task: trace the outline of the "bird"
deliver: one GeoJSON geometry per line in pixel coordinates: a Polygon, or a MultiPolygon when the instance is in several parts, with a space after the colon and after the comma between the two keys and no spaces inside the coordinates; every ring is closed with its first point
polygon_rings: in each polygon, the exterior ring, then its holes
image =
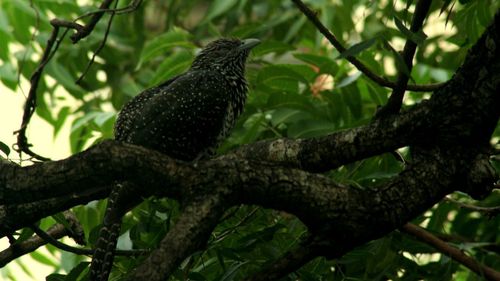
{"type": "MultiPolygon", "coordinates": [[[[207,44],[195,57],[190,67],[187,71],[168,80],[155,87],[143,91],[127,103],[118,114],[114,129],[115,140],[141,146],[158,151],[180,161],[196,161],[202,158],[212,156],[219,145],[227,137],[244,108],[248,90],[248,86],[245,76],[245,65],[251,49],[259,44],[260,40],[252,38],[242,40],[235,38],[221,38],[207,44]]],[[[110,194],[104,219],[95,248],[90,270],[90,281],[104,281],[108,279],[114,258],[114,253],[121,226],[121,218],[125,212],[141,202],[135,197],[127,197],[127,185],[118,183],[110,194]]]]}

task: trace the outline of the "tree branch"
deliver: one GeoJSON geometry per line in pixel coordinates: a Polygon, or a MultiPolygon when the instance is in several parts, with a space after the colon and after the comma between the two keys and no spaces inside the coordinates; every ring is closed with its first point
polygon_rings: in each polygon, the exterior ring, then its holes
{"type": "MultiPolygon", "coordinates": [[[[86,37],[91,33],[103,15],[104,15],[105,11],[99,11],[95,13],[94,13],[91,18],[89,22],[75,33],[69,37],[71,38],[71,39],[74,44],[86,37]]],[[[104,0],[101,4],[99,8],[99,10],[103,10],[108,9],[111,4],[114,0],[104,0]]]]}
{"type": "MultiPolygon", "coordinates": [[[[33,227],[37,235],[30,238],[22,242],[12,244],[6,249],[0,252],[0,269],[10,262],[26,254],[30,253],[47,244],[50,244],[61,250],[80,255],[93,255],[93,249],[72,247],[56,240],[71,235],[70,231],[61,224],[55,224],[49,228],[46,232],[37,227],[33,227]]],[[[124,256],[137,256],[144,255],[150,252],[150,250],[133,249],[135,250],[116,250],[114,254],[124,256]]]]}
{"type": "Polygon", "coordinates": [[[103,47],[107,38],[111,23],[115,12],[125,13],[137,9],[143,0],[135,0],[128,7],[121,9],[108,9],[111,4],[114,0],[104,0],[101,5],[99,11],[86,14],[77,18],[78,19],[88,16],[92,16],[88,24],[83,26],[77,23],[58,19],[54,19],[50,22],[53,27],[51,35],[48,41],[40,62],[36,69],[30,77],[30,88],[24,109],[22,121],[20,129],[13,133],[18,134],[16,148],[19,153],[23,152],[37,160],[46,161],[51,159],[37,154],[30,149],[31,145],[28,141],[26,135],[26,131],[31,118],[35,111],[37,102],[37,91],[39,82],[45,67],[58,49],[60,43],[70,28],[77,31],[71,36],[71,40],[75,43],[89,35],[93,30],[105,12],[109,12],[113,13],[109,22],[105,37],[101,45],[96,51],[85,72],[88,70],[95,56],[103,47]],[[67,28],[61,39],[57,40],[60,26],[67,28]],[[54,42],[56,44],[53,50],[54,42]]]}
{"type": "MultiPolygon", "coordinates": [[[[393,89],[393,91],[386,105],[379,110],[375,116],[379,118],[398,113],[402,105],[405,92],[408,87],[408,83],[413,65],[412,61],[418,44],[408,38],[403,49],[402,58],[408,71],[408,74],[400,70],[397,77],[396,85],[393,89]]],[[[432,0],[419,0],[416,5],[415,10],[410,28],[410,32],[415,33],[415,34],[422,30],[423,23],[427,16],[432,0]]]]}
{"type": "Polygon", "coordinates": [[[184,208],[177,222],[160,243],[159,247],[137,268],[128,276],[127,280],[150,281],[157,281],[166,280],[184,259],[198,249],[204,246],[223,213],[224,199],[217,195],[215,196],[208,196],[198,201],[191,202],[184,208]]]}
{"type": "Polygon", "coordinates": [[[21,126],[19,130],[14,132],[17,136],[17,146],[16,150],[20,153],[23,152],[38,160],[46,161],[51,159],[38,155],[30,149],[31,144],[29,144],[26,135],[26,130],[31,118],[35,111],[36,107],[36,100],[37,98],[36,93],[41,76],[43,71],[45,67],[49,61],[51,56],[50,56],[53,46],[56,41],[58,35],[59,29],[58,25],[53,25],[53,29],[50,37],[47,42],[47,45],[42,55],[40,63],[35,70],[31,76],[30,81],[31,85],[30,88],[24,109],[21,126]]]}
{"type": "MultiPolygon", "coordinates": [[[[90,68],[95,60],[96,57],[99,53],[104,47],[106,43],[111,27],[112,22],[115,15],[115,12],[111,12],[111,13],[106,29],[103,40],[100,43],[98,47],[94,52],[92,56],[85,69],[78,79],[75,82],[75,84],[80,84],[83,79],[90,69],[90,68]]],[[[115,9],[116,9],[118,2],[117,0],[115,3],[115,9]]]]}
{"type": "Polygon", "coordinates": [[[465,266],[480,276],[486,278],[486,280],[493,280],[497,281],[500,280],[500,272],[497,271],[487,266],[481,264],[472,258],[466,255],[460,250],[449,245],[432,234],[424,229],[413,224],[407,222],[402,228],[403,231],[409,234],[414,236],[425,243],[430,245],[437,249],[438,251],[451,257],[451,258],[465,266]]]}
{"type": "Polygon", "coordinates": [[[491,218],[492,218],[500,214],[500,206],[492,207],[485,207],[477,206],[461,202],[451,198],[452,197],[445,197],[445,200],[449,202],[457,205],[461,208],[463,208],[472,211],[476,211],[482,213],[491,218]]]}
{"type": "MultiPolygon", "coordinates": [[[[19,243],[15,243],[11,245],[6,249],[0,252],[0,268],[4,266],[13,260],[19,257],[34,251],[40,247],[47,244],[48,242],[39,236],[34,236],[24,241],[19,243]]],[[[47,230],[46,234],[55,239],[59,239],[67,235],[68,235],[68,230],[61,224],[55,224],[47,230]]]]}
{"type": "MultiPolygon", "coordinates": [[[[309,8],[300,0],[292,0],[295,4],[301,11],[316,27],[329,41],[340,53],[344,52],[346,49],[336,38],[327,27],[324,26],[313,11],[309,8]]],[[[347,56],[346,59],[370,79],[381,86],[393,89],[397,88],[398,84],[388,80],[386,78],[379,76],[370,70],[369,68],[356,58],[352,56],[347,56]]],[[[427,92],[436,90],[442,87],[445,83],[435,83],[437,84],[421,85],[406,85],[405,89],[413,91],[422,91],[427,92]]]]}

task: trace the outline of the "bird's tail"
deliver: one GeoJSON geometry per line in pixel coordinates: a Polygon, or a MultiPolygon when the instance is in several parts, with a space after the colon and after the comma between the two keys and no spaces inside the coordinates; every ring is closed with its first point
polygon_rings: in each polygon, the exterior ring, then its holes
{"type": "Polygon", "coordinates": [[[135,196],[130,196],[129,190],[125,187],[126,183],[118,183],[112,191],[109,197],[107,207],[105,213],[103,224],[99,232],[99,237],[96,243],[94,252],[90,268],[90,281],[107,281],[112,268],[116,247],[121,228],[121,221],[122,217],[128,210],[132,208],[140,202],[135,196]]]}

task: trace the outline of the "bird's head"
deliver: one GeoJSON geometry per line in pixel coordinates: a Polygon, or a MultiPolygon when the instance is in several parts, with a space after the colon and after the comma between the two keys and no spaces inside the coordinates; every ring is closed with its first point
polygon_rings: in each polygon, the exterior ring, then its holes
{"type": "Polygon", "coordinates": [[[256,39],[246,39],[242,40],[236,39],[221,38],[211,42],[204,48],[201,51],[196,57],[191,66],[192,69],[216,69],[232,68],[243,71],[245,63],[251,49],[260,43],[260,40],[256,39]]]}

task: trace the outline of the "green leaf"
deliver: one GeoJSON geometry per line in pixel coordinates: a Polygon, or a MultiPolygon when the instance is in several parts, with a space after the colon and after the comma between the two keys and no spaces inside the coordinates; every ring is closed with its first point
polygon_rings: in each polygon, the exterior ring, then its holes
{"type": "Polygon", "coordinates": [[[301,120],[303,121],[296,122],[290,125],[290,129],[288,131],[289,137],[296,138],[305,138],[310,137],[323,136],[332,133],[336,130],[335,126],[332,122],[317,120],[301,120]]]}
{"type": "Polygon", "coordinates": [[[355,74],[351,75],[348,76],[339,82],[335,87],[337,89],[345,87],[351,84],[357,80],[358,80],[362,73],[359,71],[358,70],[355,74]]]}
{"type": "Polygon", "coordinates": [[[5,144],[6,143],[0,141],[0,151],[1,151],[7,156],[9,156],[10,152],[10,150],[9,146],[5,144]]]}
{"type": "Polygon", "coordinates": [[[223,281],[227,281],[234,280],[234,278],[238,272],[239,269],[244,265],[248,263],[249,262],[237,262],[226,271],[223,276],[219,280],[223,281]]]}
{"type": "Polygon", "coordinates": [[[288,44],[278,41],[273,41],[267,40],[265,41],[264,41],[253,49],[252,48],[251,56],[254,57],[260,57],[266,54],[273,53],[283,53],[287,51],[290,51],[294,49],[294,47],[288,44]]]}
{"type": "Polygon", "coordinates": [[[58,274],[51,274],[47,276],[45,280],[48,281],[65,281],[66,279],[66,275],[58,274]]]}
{"type": "Polygon", "coordinates": [[[6,18],[6,16],[5,12],[0,9],[0,59],[4,61],[5,62],[9,60],[9,44],[13,39],[13,38],[9,31],[7,27],[8,25],[5,20],[2,20],[2,18],[6,18]]]}
{"type": "Polygon", "coordinates": [[[394,21],[397,28],[402,32],[405,37],[406,38],[412,41],[416,44],[419,45],[423,43],[427,37],[423,31],[421,30],[417,33],[415,33],[406,28],[402,22],[395,16],[393,17],[394,21]]]}
{"type": "Polygon", "coordinates": [[[36,21],[36,15],[34,10],[30,8],[27,1],[6,1],[3,8],[6,11],[9,22],[12,29],[11,31],[15,39],[17,39],[20,43],[24,45],[28,45],[31,39],[32,35],[30,29],[30,27],[34,26],[36,21]]]}
{"type": "Polygon", "coordinates": [[[477,17],[480,24],[484,27],[488,27],[490,24],[492,19],[491,10],[491,9],[489,1],[477,1],[477,17]]]}
{"type": "Polygon", "coordinates": [[[200,24],[205,24],[217,17],[228,11],[230,9],[239,1],[237,0],[214,0],[216,1],[212,1],[212,3],[208,9],[208,10],[205,17],[200,24]]]}
{"type": "Polygon", "coordinates": [[[67,229],[71,229],[71,227],[69,223],[66,219],[62,213],[58,213],[53,215],[52,214],[52,218],[57,222],[61,224],[67,229]]]}
{"type": "Polygon", "coordinates": [[[262,126],[262,123],[265,119],[265,115],[261,113],[258,113],[248,118],[244,124],[245,132],[244,136],[243,134],[241,138],[242,139],[238,142],[243,144],[245,143],[249,143],[256,140],[258,137],[258,133],[262,126]]]}
{"type": "Polygon", "coordinates": [[[101,127],[105,126],[107,122],[108,122],[116,116],[117,115],[113,112],[98,112],[95,117],[94,120],[95,124],[100,127],[101,127]]]}
{"type": "Polygon", "coordinates": [[[15,91],[17,87],[17,75],[16,70],[13,65],[9,62],[4,62],[0,67],[0,79],[4,85],[11,89],[11,90],[15,91]]]}
{"type": "Polygon", "coordinates": [[[286,123],[290,122],[291,123],[298,120],[303,118],[305,116],[309,116],[306,114],[304,114],[304,112],[300,110],[287,108],[278,108],[271,113],[271,121],[274,126],[276,126],[282,123],[286,123]]]}
{"type": "Polygon", "coordinates": [[[73,96],[78,99],[83,98],[84,90],[79,86],[75,82],[76,76],[72,75],[64,65],[58,61],[52,60],[47,65],[45,69],[50,76],[51,76],[67,90],[73,96]]]}
{"type": "Polygon", "coordinates": [[[54,261],[45,255],[39,252],[40,251],[36,251],[29,254],[35,260],[43,264],[47,265],[51,267],[56,268],[58,267],[58,264],[54,261]]]}
{"type": "MultiPolygon", "coordinates": [[[[298,93],[298,81],[308,84],[310,82],[305,77],[296,71],[296,69],[292,69],[293,67],[289,65],[274,65],[263,68],[259,71],[257,81],[273,89],[281,91],[291,92],[298,93]]],[[[309,71],[313,72],[312,75],[315,75],[313,71],[310,68],[309,71]]],[[[301,67],[301,71],[305,69],[304,67],[298,66],[301,67]]]]}
{"type": "Polygon", "coordinates": [[[20,235],[17,239],[16,242],[19,243],[24,241],[30,238],[34,233],[33,229],[28,227],[24,228],[23,228],[20,235]]]}
{"type": "Polygon", "coordinates": [[[169,50],[175,47],[194,48],[194,45],[188,41],[190,37],[189,33],[181,29],[178,28],[163,34],[146,43],[146,44],[140,55],[139,61],[137,65],[136,69],[140,69],[143,64],[162,54],[164,54],[169,50]]]}
{"type": "Polygon", "coordinates": [[[37,0],[36,2],[37,6],[38,6],[44,10],[49,10],[55,14],[64,14],[68,13],[81,14],[82,12],[76,1],[70,0],[37,0]]]}
{"type": "Polygon", "coordinates": [[[70,108],[67,106],[63,106],[65,107],[62,107],[58,114],[54,124],[54,130],[53,137],[55,138],[59,132],[63,125],[66,119],[70,112],[70,108]]]}
{"type": "Polygon", "coordinates": [[[328,57],[324,56],[317,55],[304,53],[299,53],[292,55],[296,58],[302,61],[313,65],[319,68],[319,73],[325,73],[330,74],[334,76],[338,73],[339,68],[336,62],[328,57]]]}
{"type": "Polygon", "coordinates": [[[300,81],[305,83],[309,82],[305,78],[294,70],[288,65],[272,65],[264,68],[259,72],[258,79],[260,82],[265,83],[277,79],[281,78],[286,79],[290,79],[296,81],[300,81]]]}
{"type": "Polygon", "coordinates": [[[378,38],[379,37],[375,37],[370,39],[369,39],[353,45],[346,50],[341,53],[336,59],[347,58],[345,57],[353,56],[353,57],[357,54],[367,49],[377,42],[378,38]]]}
{"type": "Polygon", "coordinates": [[[160,64],[155,72],[155,74],[152,79],[149,83],[150,86],[154,86],[159,84],[183,72],[188,69],[192,62],[193,56],[190,52],[185,51],[181,51],[174,54],[170,56],[166,59],[160,64]]]}
{"type": "Polygon", "coordinates": [[[304,25],[306,23],[307,19],[306,17],[301,17],[291,25],[284,39],[282,40],[285,42],[289,42],[293,39],[297,37],[297,35],[300,30],[304,25]]]}
{"type": "Polygon", "coordinates": [[[79,278],[82,274],[84,272],[88,269],[90,262],[81,262],[69,272],[65,280],[67,281],[72,280],[79,280],[79,278]]]}

